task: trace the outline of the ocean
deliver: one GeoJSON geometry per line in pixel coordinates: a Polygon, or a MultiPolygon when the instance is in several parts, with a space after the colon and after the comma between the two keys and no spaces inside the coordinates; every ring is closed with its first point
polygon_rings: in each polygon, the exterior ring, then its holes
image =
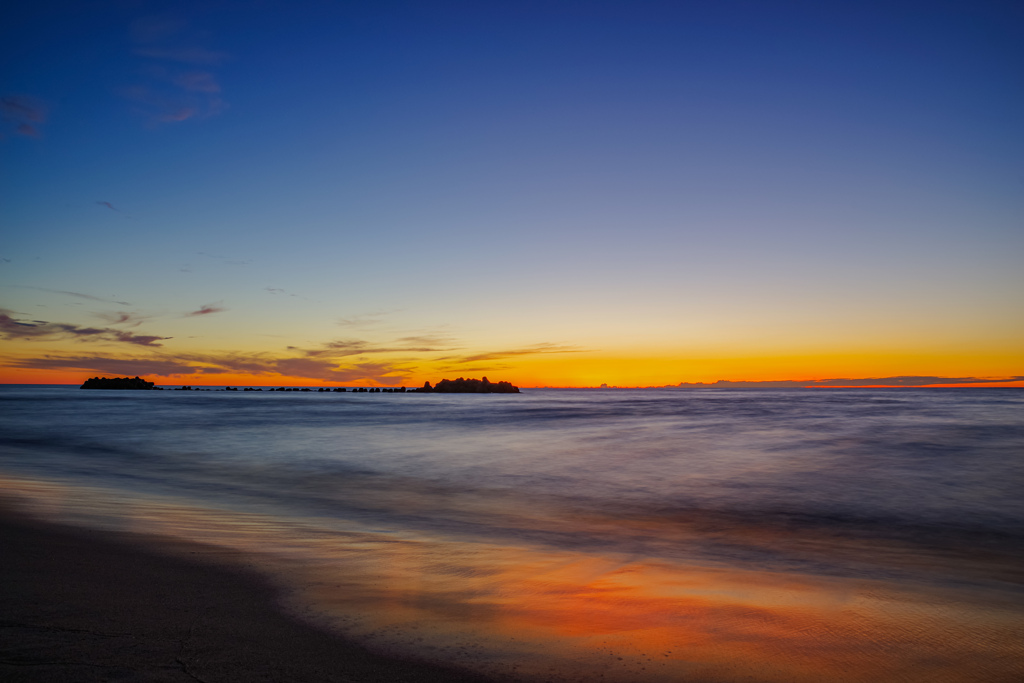
{"type": "Polygon", "coordinates": [[[1014,681],[1024,679],[1024,389],[669,390],[528,390],[512,395],[449,395],[406,393],[83,391],[76,387],[0,385],[0,496],[40,516],[64,523],[151,533],[216,545],[245,553],[283,588],[292,613],[383,651],[453,664],[506,680],[625,681],[1014,681]]]}

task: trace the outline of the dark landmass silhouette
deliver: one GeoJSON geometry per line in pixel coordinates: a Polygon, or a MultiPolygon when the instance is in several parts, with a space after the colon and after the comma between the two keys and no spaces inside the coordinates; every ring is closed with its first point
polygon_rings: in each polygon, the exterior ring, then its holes
{"type": "Polygon", "coordinates": [[[461,377],[455,380],[443,379],[432,388],[428,381],[416,392],[437,393],[520,393],[520,389],[508,382],[502,381],[495,383],[490,382],[487,377],[480,379],[465,379],[461,377]]]}
{"type": "MultiPolygon", "coordinates": [[[[399,388],[385,387],[370,387],[372,388],[358,387],[349,389],[343,388],[345,387],[336,388],[332,391],[338,391],[342,392],[349,391],[355,393],[405,393],[408,391],[414,392],[419,390],[408,390],[403,386],[399,388]]],[[[324,391],[331,391],[331,389],[324,389],[324,391]]]]}
{"type": "MultiPolygon", "coordinates": [[[[329,393],[369,393],[405,393],[409,391],[415,392],[419,390],[407,390],[404,386],[399,388],[387,387],[356,387],[352,388],[340,387],[313,388],[309,387],[281,387],[275,388],[269,387],[265,390],[269,392],[306,392],[329,393]]],[[[208,387],[184,385],[174,391],[186,391],[261,392],[265,389],[261,387],[249,387],[242,389],[235,387],[227,386],[221,389],[208,387]]]]}
{"type": "Polygon", "coordinates": [[[114,378],[98,377],[87,379],[79,389],[131,390],[158,390],[161,388],[155,387],[155,382],[149,382],[137,376],[133,378],[126,377],[122,378],[116,377],[114,378]]]}

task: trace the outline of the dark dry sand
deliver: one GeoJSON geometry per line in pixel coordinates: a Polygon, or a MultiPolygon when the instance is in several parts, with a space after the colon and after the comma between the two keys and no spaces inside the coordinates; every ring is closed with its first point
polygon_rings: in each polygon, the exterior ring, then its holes
{"type": "Polygon", "coordinates": [[[0,507],[0,678],[4,681],[168,681],[195,682],[323,681],[483,683],[485,678],[436,665],[381,656],[289,617],[278,607],[275,590],[252,571],[229,565],[230,556],[214,548],[173,544],[173,554],[157,550],[159,539],[51,525],[0,507]],[[194,561],[180,557],[185,552],[202,559],[194,561]]]}

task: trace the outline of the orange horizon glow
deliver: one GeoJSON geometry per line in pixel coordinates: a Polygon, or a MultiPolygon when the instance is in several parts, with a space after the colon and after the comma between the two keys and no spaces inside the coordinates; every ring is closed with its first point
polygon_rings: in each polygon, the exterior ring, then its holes
{"type": "MultiPolygon", "coordinates": [[[[417,388],[427,381],[433,384],[442,379],[453,379],[457,376],[478,377],[488,373],[441,373],[422,380],[409,379],[386,385],[372,380],[343,382],[279,375],[271,380],[264,376],[223,373],[215,375],[216,380],[211,381],[211,375],[194,375],[137,375],[160,386],[174,386],[213,387],[232,386],[262,388],[285,387],[396,387],[417,388]]],[[[93,377],[125,376],[107,373],[87,373],[83,372],[3,368],[0,372],[0,384],[17,385],[61,385],[76,386],[93,377]]],[[[506,380],[521,388],[537,388],[596,389],[605,384],[612,389],[676,387],[680,382],[667,380],[662,382],[613,384],[609,382],[564,384],[548,382],[535,377],[525,381],[515,379],[515,372],[504,375],[494,374],[492,381],[506,380]]],[[[814,386],[809,384],[804,388],[828,389],[872,388],[1024,388],[1024,380],[1005,379],[991,382],[941,383],[911,386],[872,383],[866,378],[865,383],[854,386],[814,386]]],[[[703,382],[705,386],[692,388],[711,388],[719,379],[732,382],[776,382],[781,381],[812,382],[836,378],[842,375],[809,377],[763,376],[753,377],[736,376],[713,379],[681,380],[690,383],[703,382]]],[[[908,376],[912,373],[890,374],[893,377],[908,376]]]]}

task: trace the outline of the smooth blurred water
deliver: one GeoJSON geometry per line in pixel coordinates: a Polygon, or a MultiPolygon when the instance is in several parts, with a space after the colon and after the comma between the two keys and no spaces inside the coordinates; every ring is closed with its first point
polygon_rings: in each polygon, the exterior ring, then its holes
{"type": "Polygon", "coordinates": [[[679,681],[790,683],[900,681],[931,683],[1024,679],[1024,390],[1006,389],[784,390],[531,390],[519,395],[268,392],[83,391],[73,387],[1,386],[0,391],[0,496],[54,521],[137,531],[243,553],[283,587],[294,613],[380,650],[467,667],[502,681],[608,681],[656,683],[679,681]]]}
{"type": "Polygon", "coordinates": [[[952,389],[729,391],[701,390],[531,390],[518,395],[450,395],[371,393],[83,391],[73,387],[0,386],[0,471],[179,499],[211,507],[289,517],[345,518],[367,526],[429,530],[471,538],[499,539],[672,558],[681,552],[728,560],[829,563],[827,558],[783,558],[785,543],[745,548],[713,531],[738,526],[774,534],[896,539],[906,543],[969,549],[976,546],[1024,548],[1024,391],[1012,389],[952,389]],[[701,531],[701,542],[678,547],[675,531],[701,531]]]}

